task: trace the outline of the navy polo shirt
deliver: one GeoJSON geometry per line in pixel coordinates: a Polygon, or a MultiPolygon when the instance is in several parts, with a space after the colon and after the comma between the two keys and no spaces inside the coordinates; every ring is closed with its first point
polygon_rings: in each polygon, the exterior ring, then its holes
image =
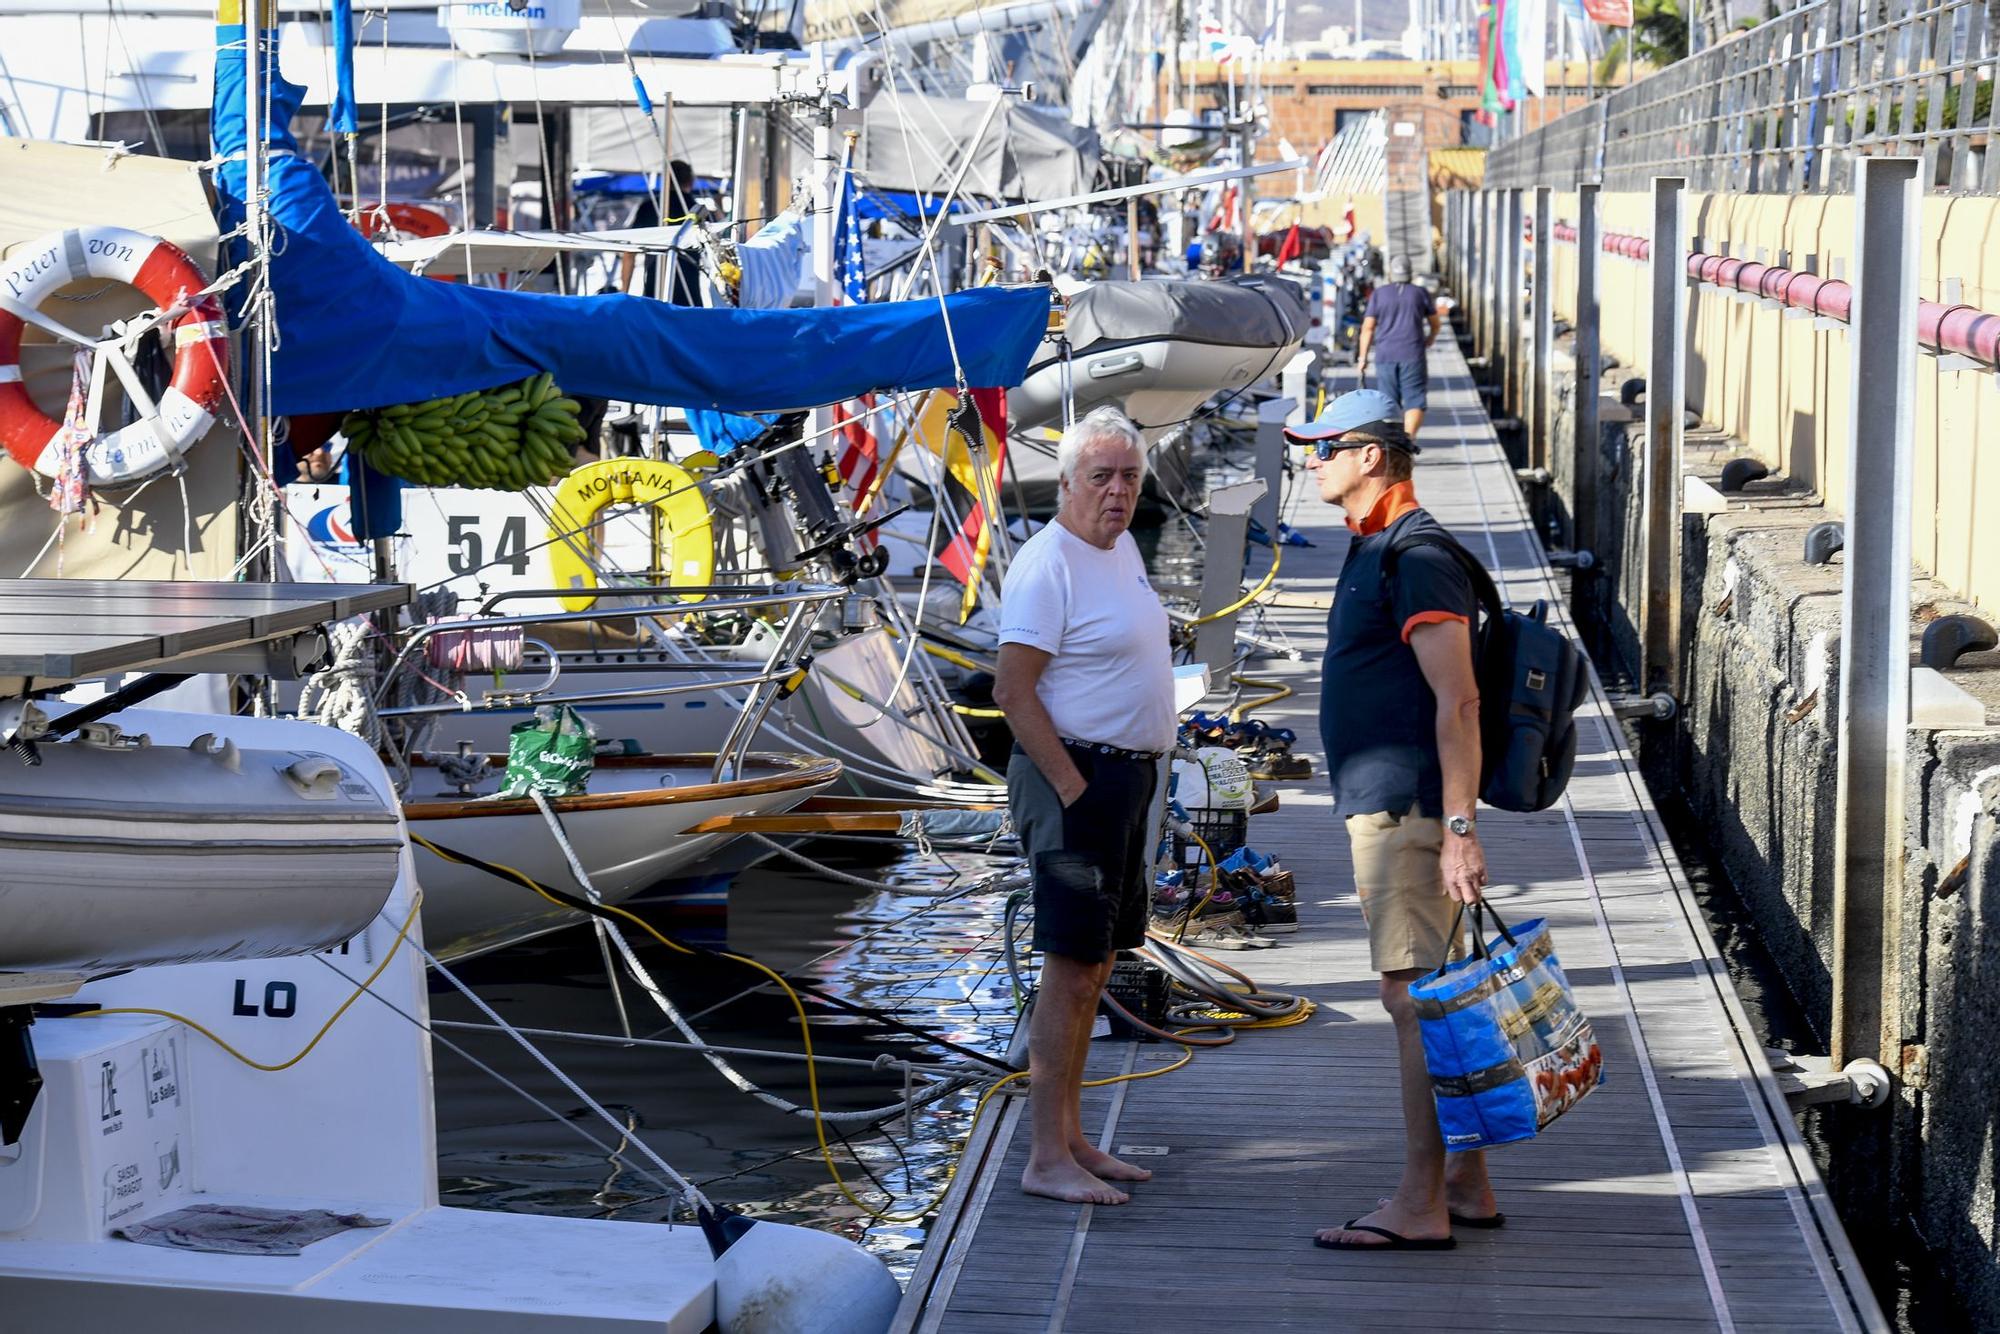
{"type": "Polygon", "coordinates": [[[1372,340],[1375,353],[1379,361],[1423,361],[1430,333],[1429,322],[1435,310],[1434,300],[1426,288],[1412,283],[1389,283],[1373,288],[1365,310],[1366,317],[1377,321],[1372,340]]]}
{"type": "Polygon", "coordinates": [[[1477,599],[1466,573],[1448,553],[1426,545],[1401,552],[1393,585],[1384,579],[1382,564],[1390,545],[1420,531],[1444,533],[1443,527],[1417,504],[1413,487],[1405,481],[1393,487],[1355,529],[1330,613],[1321,684],[1320,729],[1338,814],[1345,816],[1374,813],[1443,815],[1442,779],[1436,739],[1436,700],[1407,641],[1412,630],[1428,622],[1455,620],[1470,625],[1477,599]]]}

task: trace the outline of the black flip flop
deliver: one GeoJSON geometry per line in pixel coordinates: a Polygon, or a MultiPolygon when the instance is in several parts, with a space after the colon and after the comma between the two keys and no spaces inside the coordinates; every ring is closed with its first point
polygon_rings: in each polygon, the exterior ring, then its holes
{"type": "Polygon", "coordinates": [[[1491,1216],[1481,1217],[1465,1216],[1454,1212],[1447,1215],[1452,1226],[1474,1229],[1499,1229],[1506,1225],[1506,1214],[1499,1212],[1491,1216]]]}
{"type": "Polygon", "coordinates": [[[1343,1228],[1348,1231],[1371,1233],[1386,1240],[1375,1243],[1362,1243],[1328,1240],[1315,1236],[1312,1241],[1316,1247],[1332,1250],[1373,1251],[1437,1251],[1453,1249],[1457,1244],[1455,1238],[1419,1239],[1409,1238],[1385,1228],[1350,1221],[1343,1228]]]}

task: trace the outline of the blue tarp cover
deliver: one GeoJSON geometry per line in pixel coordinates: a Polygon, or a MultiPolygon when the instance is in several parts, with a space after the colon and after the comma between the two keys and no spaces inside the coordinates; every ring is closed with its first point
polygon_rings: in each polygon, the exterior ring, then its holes
{"type": "MultiPolygon", "coordinates": [[[[270,270],[278,336],[271,388],[275,412],[293,414],[383,406],[493,387],[545,370],[569,392],[654,404],[742,411],[821,405],[875,391],[949,386],[956,377],[936,300],[797,310],[694,309],[626,295],[565,297],[450,284],[412,277],[382,258],[344,219],[321,174],[299,151],[289,126],[305,90],[273,73],[266,103],[269,130],[268,207],[274,229],[270,270]]],[[[947,299],[967,382],[974,385],[1017,386],[1044,334],[1048,305],[1046,289],[985,289],[955,294],[947,299]]],[[[213,128],[217,153],[234,158],[222,167],[222,226],[227,231],[242,222],[245,68],[243,27],[219,26],[213,128]]],[[[259,63],[272,71],[275,51],[259,63]]]]}

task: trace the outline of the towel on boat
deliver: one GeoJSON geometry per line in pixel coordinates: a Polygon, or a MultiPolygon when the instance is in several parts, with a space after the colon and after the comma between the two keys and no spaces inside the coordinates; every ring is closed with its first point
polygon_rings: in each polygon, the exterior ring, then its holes
{"type": "Polygon", "coordinates": [[[114,1229],[112,1235],[143,1244],[204,1252],[255,1255],[299,1255],[305,1246],[349,1229],[385,1227],[391,1220],[350,1213],[336,1213],[320,1209],[289,1210],[225,1204],[198,1204],[114,1229]]]}

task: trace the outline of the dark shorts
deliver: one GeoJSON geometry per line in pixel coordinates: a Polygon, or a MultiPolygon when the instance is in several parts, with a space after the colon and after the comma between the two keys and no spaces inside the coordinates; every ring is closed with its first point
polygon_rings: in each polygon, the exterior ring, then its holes
{"type": "Polygon", "coordinates": [[[1427,408],[1428,364],[1422,359],[1399,361],[1385,360],[1376,357],[1376,388],[1396,401],[1400,409],[1407,411],[1427,408]]]}
{"type": "Polygon", "coordinates": [[[1147,821],[1158,777],[1158,765],[1071,747],[1069,753],[1088,783],[1083,793],[1065,809],[1050,783],[1022,750],[1015,748],[1007,770],[1010,812],[1031,872],[1035,911],[1033,948],[1085,962],[1103,962],[1115,951],[1143,944],[1149,909],[1153,834],[1147,821]]]}

